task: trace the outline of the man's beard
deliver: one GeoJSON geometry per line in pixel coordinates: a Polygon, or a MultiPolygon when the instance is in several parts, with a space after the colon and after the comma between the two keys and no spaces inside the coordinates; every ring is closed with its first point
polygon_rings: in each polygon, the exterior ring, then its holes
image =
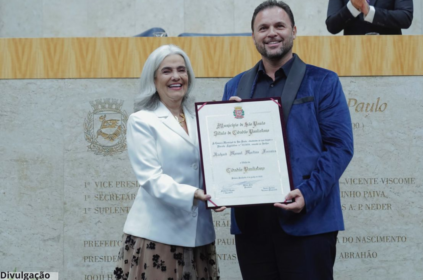
{"type": "Polygon", "coordinates": [[[281,59],[287,55],[292,49],[293,45],[293,41],[292,37],[288,38],[287,39],[287,40],[282,41],[282,45],[278,51],[276,52],[269,53],[266,48],[264,43],[260,45],[256,41],[255,44],[256,48],[261,55],[267,59],[276,61],[281,59]]]}

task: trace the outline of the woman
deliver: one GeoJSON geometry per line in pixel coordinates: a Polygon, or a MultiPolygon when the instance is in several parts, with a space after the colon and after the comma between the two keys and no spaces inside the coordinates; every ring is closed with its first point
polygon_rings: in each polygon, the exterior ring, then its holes
{"type": "Polygon", "coordinates": [[[195,120],[194,115],[186,105],[188,97],[194,85],[194,76],[190,61],[185,52],[173,45],[166,45],[158,48],[147,59],[140,78],[141,92],[135,103],[136,112],[129,117],[127,128],[127,141],[129,157],[140,187],[124,226],[123,246],[119,254],[119,263],[114,272],[116,279],[146,279],[150,280],[161,279],[167,280],[192,279],[219,279],[214,242],[215,234],[210,211],[206,209],[204,201],[210,199],[210,195],[205,195],[202,189],[202,175],[200,171],[200,158],[195,120]]]}

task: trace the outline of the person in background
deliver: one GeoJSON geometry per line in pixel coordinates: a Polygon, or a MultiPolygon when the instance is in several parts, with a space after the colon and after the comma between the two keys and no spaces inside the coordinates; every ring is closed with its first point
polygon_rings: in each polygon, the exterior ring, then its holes
{"type": "Polygon", "coordinates": [[[357,35],[374,34],[389,35],[402,34],[401,29],[406,29],[410,27],[413,19],[413,0],[329,0],[326,23],[327,29],[331,34],[336,34],[344,30],[344,35],[357,35]]]}
{"type": "Polygon", "coordinates": [[[256,280],[260,279],[273,280],[326,280],[333,279],[333,267],[335,262],[337,235],[344,227],[340,198],[339,179],[353,157],[353,139],[351,119],[345,96],[338,77],[334,72],[304,63],[297,55],[292,53],[293,43],[297,34],[293,13],[288,5],[281,1],[265,1],[256,8],[251,21],[252,37],[262,59],[251,69],[236,76],[225,85],[223,100],[241,101],[247,99],[281,97],[281,104],[283,109],[294,190],[280,201],[295,199],[291,204],[280,203],[232,208],[231,233],[235,235],[236,248],[241,272],[244,280],[256,280]]]}
{"type": "Polygon", "coordinates": [[[126,221],[123,232],[123,245],[119,252],[118,263],[114,271],[115,279],[133,280],[154,279],[178,280],[183,279],[219,279],[219,271],[217,265],[215,245],[215,234],[210,211],[205,208],[205,201],[212,197],[204,194],[196,127],[196,121],[192,112],[193,106],[189,107],[188,98],[193,89],[195,78],[189,58],[184,51],[173,45],[166,45],[160,47],[151,53],[144,65],[140,79],[141,89],[135,104],[135,112],[129,118],[127,126],[127,147],[130,161],[140,187],[126,221]]]}

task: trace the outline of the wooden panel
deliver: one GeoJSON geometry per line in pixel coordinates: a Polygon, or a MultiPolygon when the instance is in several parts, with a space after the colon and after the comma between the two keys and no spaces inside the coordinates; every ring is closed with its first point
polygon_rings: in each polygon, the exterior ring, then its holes
{"type": "MultiPolygon", "coordinates": [[[[260,58],[250,37],[199,37],[139,38],[18,38],[0,39],[0,79],[28,79],[87,78],[131,78],[139,76],[146,58],[154,49],[164,44],[176,44],[186,51],[190,58],[197,77],[231,77],[253,66],[260,58]]],[[[341,76],[354,76],[423,75],[423,51],[423,36],[299,36],[294,43],[294,51],[307,63],[333,70],[341,76]]]]}
{"type": "Polygon", "coordinates": [[[298,53],[302,59],[308,63],[333,70],[341,76],[372,76],[423,75],[423,68],[421,67],[423,60],[423,53],[421,52],[423,45],[423,36],[401,36],[345,36],[323,37],[300,37],[294,44],[294,51],[298,53]]]}

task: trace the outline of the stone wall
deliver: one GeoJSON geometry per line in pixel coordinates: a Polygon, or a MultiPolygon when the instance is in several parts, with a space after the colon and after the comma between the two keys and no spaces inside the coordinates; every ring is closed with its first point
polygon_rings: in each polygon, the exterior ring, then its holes
{"type": "MultiPolygon", "coordinates": [[[[94,141],[99,114],[110,114],[124,124],[127,116],[133,111],[133,100],[137,85],[137,79],[64,79],[59,80],[0,80],[0,129],[0,214],[2,222],[0,228],[0,271],[59,271],[60,279],[110,279],[121,240],[123,226],[128,211],[138,187],[127,157],[123,134],[112,143],[102,140],[94,141]],[[109,102],[117,105],[114,112],[95,110],[99,102],[109,102]]],[[[423,222],[422,183],[423,126],[421,122],[423,83],[423,77],[380,77],[368,78],[346,77],[341,80],[351,112],[355,141],[355,156],[341,180],[341,193],[346,231],[339,233],[335,271],[336,279],[423,279],[421,262],[423,222]]],[[[241,280],[234,246],[234,238],[229,233],[229,210],[214,216],[221,273],[224,280],[241,280]]],[[[226,79],[199,79],[196,91],[197,101],[220,100],[226,79]]]]}
{"type": "MultiPolygon", "coordinates": [[[[176,36],[184,32],[211,33],[225,33],[250,32],[250,23],[253,10],[263,0],[170,0],[93,0],[89,1],[83,0],[30,0],[0,0],[0,37],[126,37],[133,36],[153,27],[161,27],[165,29],[169,36],[176,36]]],[[[327,10],[328,0],[302,1],[291,1],[286,1],[291,7],[294,13],[299,36],[316,35],[331,35],[326,29],[325,21],[327,10]]],[[[418,35],[423,34],[423,25],[422,20],[423,8],[422,1],[414,0],[414,19],[411,27],[402,33],[409,35],[418,35]]]]}

